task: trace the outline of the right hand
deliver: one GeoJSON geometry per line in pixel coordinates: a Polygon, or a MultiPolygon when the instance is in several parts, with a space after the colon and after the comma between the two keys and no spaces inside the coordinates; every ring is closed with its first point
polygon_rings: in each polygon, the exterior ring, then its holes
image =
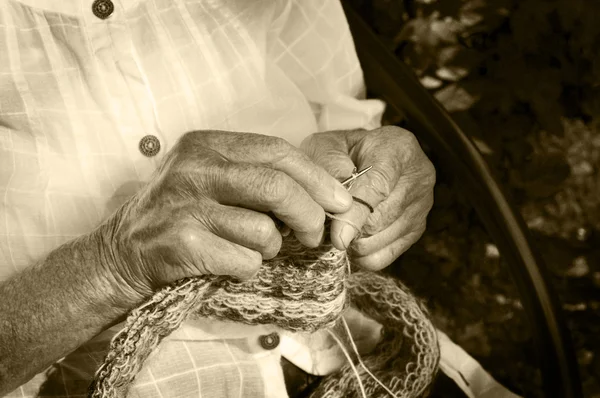
{"type": "Polygon", "coordinates": [[[263,260],[274,258],[281,248],[282,237],[272,218],[265,213],[270,212],[292,229],[300,242],[309,247],[316,247],[321,243],[324,231],[325,211],[339,213],[347,211],[352,206],[352,197],[341,184],[299,150],[282,139],[258,134],[215,131],[198,131],[185,134],[168,154],[152,180],[141,190],[124,204],[99,230],[102,235],[102,268],[119,286],[130,301],[139,302],[161,286],[185,277],[208,274],[219,275],[231,275],[240,279],[248,279],[257,272],[263,260]]]}

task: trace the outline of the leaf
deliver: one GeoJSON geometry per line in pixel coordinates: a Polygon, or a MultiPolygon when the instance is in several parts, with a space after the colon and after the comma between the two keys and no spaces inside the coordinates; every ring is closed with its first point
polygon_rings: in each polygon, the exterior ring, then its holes
{"type": "Polygon", "coordinates": [[[442,81],[431,76],[426,75],[420,78],[420,82],[425,88],[430,89],[436,89],[440,87],[443,83],[442,81]]]}
{"type": "Polygon", "coordinates": [[[460,12],[460,21],[464,26],[469,27],[477,26],[478,31],[484,30],[485,31],[490,32],[498,28],[498,27],[503,21],[509,15],[512,1],[510,0],[496,0],[492,1],[480,0],[468,0],[463,2],[460,12]]]}
{"type": "Polygon", "coordinates": [[[456,58],[461,51],[462,48],[458,45],[451,45],[440,49],[438,53],[438,65],[443,66],[449,64],[456,58]]]}
{"type": "Polygon", "coordinates": [[[433,35],[437,36],[438,41],[448,43],[454,43],[457,41],[456,37],[459,32],[463,30],[463,28],[458,21],[453,19],[447,18],[442,20],[436,20],[432,21],[430,29],[433,35]]]}
{"type": "Polygon", "coordinates": [[[462,46],[456,45],[452,45],[444,48],[439,51],[437,59],[438,68],[436,71],[436,75],[443,80],[455,82],[464,78],[469,74],[470,70],[478,64],[479,60],[469,56],[468,54],[473,52],[463,48],[462,46]]]}
{"type": "Polygon", "coordinates": [[[453,67],[447,66],[449,67],[442,67],[436,70],[436,76],[443,80],[447,81],[456,82],[467,76],[469,72],[466,68],[457,67],[453,67]]]}
{"type": "Polygon", "coordinates": [[[435,98],[443,104],[446,109],[450,112],[463,111],[471,108],[478,99],[465,90],[458,82],[447,86],[441,89],[435,93],[435,98]]]}

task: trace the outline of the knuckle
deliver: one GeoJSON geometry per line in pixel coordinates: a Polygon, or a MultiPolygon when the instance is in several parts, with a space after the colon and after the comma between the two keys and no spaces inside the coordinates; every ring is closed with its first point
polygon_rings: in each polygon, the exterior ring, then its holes
{"type": "Polygon", "coordinates": [[[302,217],[299,218],[301,221],[299,226],[293,229],[297,232],[304,233],[312,233],[317,232],[324,228],[326,218],[324,210],[319,206],[315,204],[315,208],[305,208],[302,210],[302,217]]]}
{"type": "Polygon", "coordinates": [[[268,136],[267,139],[271,149],[277,151],[285,152],[289,151],[290,147],[290,144],[284,139],[280,137],[272,136],[268,136]]]}
{"type": "Polygon", "coordinates": [[[270,218],[266,217],[264,219],[262,218],[253,223],[253,233],[255,240],[261,243],[261,246],[266,247],[276,228],[274,222],[270,218]]]}
{"type": "Polygon", "coordinates": [[[313,160],[309,155],[304,153],[300,153],[299,156],[303,163],[312,166],[306,168],[306,175],[309,180],[313,184],[317,187],[323,187],[327,181],[328,175],[322,167],[327,164],[327,157],[331,157],[331,154],[323,153],[318,154],[313,160]]]}
{"type": "Polygon", "coordinates": [[[283,172],[267,169],[265,169],[264,175],[262,175],[259,183],[260,189],[261,199],[264,203],[271,204],[280,204],[285,202],[290,196],[292,188],[291,180],[283,172]]]}
{"type": "Polygon", "coordinates": [[[387,131],[385,138],[389,144],[390,148],[394,148],[395,151],[401,151],[401,153],[412,156],[414,156],[417,154],[422,153],[422,149],[418,140],[415,135],[411,132],[405,129],[398,127],[393,126],[394,128],[387,131]]]}
{"type": "Polygon", "coordinates": [[[194,136],[194,132],[187,132],[180,136],[179,138],[175,143],[175,144],[170,151],[171,154],[177,154],[184,151],[191,146],[195,138],[194,136]]]}
{"type": "Polygon", "coordinates": [[[185,173],[176,170],[172,170],[167,177],[162,180],[160,185],[154,192],[155,200],[158,196],[162,197],[163,201],[170,202],[177,201],[184,197],[191,195],[191,188],[190,180],[185,173]]]}
{"type": "Polygon", "coordinates": [[[324,226],[326,219],[325,213],[322,208],[319,207],[317,210],[310,213],[314,216],[309,218],[308,219],[308,226],[310,229],[310,231],[320,231],[324,226]]]}
{"type": "Polygon", "coordinates": [[[370,177],[370,183],[368,186],[376,196],[382,199],[386,198],[390,195],[392,188],[389,183],[392,179],[391,175],[387,175],[390,173],[383,168],[378,169],[372,168],[370,177]]]}
{"type": "Polygon", "coordinates": [[[179,145],[182,145],[191,141],[195,141],[196,140],[198,136],[198,132],[196,131],[191,131],[187,132],[181,136],[178,142],[179,145]]]}
{"type": "Polygon", "coordinates": [[[371,236],[375,234],[380,230],[384,220],[383,216],[380,211],[376,210],[373,214],[370,215],[367,221],[363,227],[363,231],[366,236],[371,236]]]}
{"type": "Polygon", "coordinates": [[[248,277],[250,277],[256,273],[260,268],[262,264],[263,259],[261,253],[254,251],[249,251],[248,255],[247,272],[248,277]]]}
{"type": "Polygon", "coordinates": [[[434,195],[432,190],[427,196],[424,202],[424,212],[423,217],[425,220],[427,216],[430,211],[433,207],[434,203],[434,195]]]}
{"type": "Polygon", "coordinates": [[[407,242],[390,246],[389,251],[386,256],[387,258],[382,261],[382,268],[390,264],[400,257],[414,242],[408,241],[407,242]]]}
{"type": "Polygon", "coordinates": [[[268,246],[267,246],[262,250],[263,258],[264,259],[271,259],[275,257],[279,252],[281,250],[282,244],[282,239],[281,235],[276,239],[270,240],[268,246]]]}
{"type": "Polygon", "coordinates": [[[368,253],[368,244],[363,237],[362,239],[357,239],[353,241],[350,247],[353,256],[362,257],[366,256],[368,253]]]}
{"type": "Polygon", "coordinates": [[[435,167],[431,161],[425,156],[425,159],[423,165],[423,172],[424,176],[423,180],[426,186],[427,185],[432,187],[435,185],[437,176],[437,172],[435,167]]]}
{"type": "Polygon", "coordinates": [[[170,152],[174,154],[176,158],[181,158],[182,160],[186,160],[195,155],[195,154],[201,146],[199,142],[200,140],[200,133],[196,131],[186,132],[183,136],[181,136],[170,152]]]}
{"type": "Polygon", "coordinates": [[[426,219],[422,219],[424,220],[416,224],[412,232],[414,235],[409,240],[411,245],[415,243],[416,241],[420,239],[421,236],[425,233],[427,224],[426,219]]]}
{"type": "Polygon", "coordinates": [[[205,230],[210,230],[210,221],[202,215],[194,214],[195,215],[190,215],[184,218],[180,218],[172,227],[173,235],[175,238],[173,244],[178,250],[187,250],[201,243],[201,235],[199,232],[199,227],[205,230]],[[207,223],[209,226],[207,229],[207,223]]]}
{"type": "Polygon", "coordinates": [[[290,152],[294,149],[289,142],[284,139],[280,137],[270,136],[264,136],[265,144],[265,148],[270,154],[274,162],[282,159],[288,156],[290,152]]]}
{"type": "Polygon", "coordinates": [[[396,126],[392,125],[384,126],[377,130],[378,134],[383,138],[395,140],[398,140],[398,138],[406,139],[410,140],[411,138],[416,140],[413,134],[409,131],[403,128],[396,126]]]}
{"type": "Polygon", "coordinates": [[[193,173],[198,176],[202,176],[206,177],[210,180],[215,181],[221,181],[226,175],[228,179],[234,179],[238,174],[237,170],[231,163],[222,161],[221,159],[206,159],[203,163],[201,167],[194,165],[193,173]]]}
{"type": "Polygon", "coordinates": [[[418,140],[414,134],[407,130],[403,130],[402,136],[405,141],[406,145],[421,152],[422,152],[422,150],[420,144],[418,140]]]}

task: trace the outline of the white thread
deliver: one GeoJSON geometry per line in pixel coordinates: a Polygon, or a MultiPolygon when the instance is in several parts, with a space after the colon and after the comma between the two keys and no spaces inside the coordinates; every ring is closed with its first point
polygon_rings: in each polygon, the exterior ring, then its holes
{"type": "Polygon", "coordinates": [[[328,332],[335,340],[340,347],[342,351],[346,357],[353,371],[356,376],[363,398],[367,398],[366,392],[362,383],[362,381],[358,372],[349,354],[345,348],[343,344],[335,334],[331,330],[327,330],[328,332]]]}
{"type": "MultiPolygon", "coordinates": [[[[348,325],[344,317],[341,318],[347,334],[351,343],[352,347],[354,351],[357,356],[359,363],[362,367],[371,377],[374,380],[387,392],[394,398],[400,398],[397,396],[374,375],[372,373],[366,366],[363,362],[353,339],[348,325]]],[[[349,358],[349,354],[347,357],[349,358]]]]}
{"type": "Polygon", "coordinates": [[[327,212],[325,212],[326,216],[333,220],[335,220],[343,222],[353,227],[357,233],[355,238],[353,239],[358,239],[362,236],[362,232],[360,227],[351,221],[343,219],[331,213],[327,212]]]}
{"type": "Polygon", "coordinates": [[[348,271],[348,275],[349,277],[352,273],[352,270],[351,263],[349,259],[346,259],[347,267],[348,271]]]}

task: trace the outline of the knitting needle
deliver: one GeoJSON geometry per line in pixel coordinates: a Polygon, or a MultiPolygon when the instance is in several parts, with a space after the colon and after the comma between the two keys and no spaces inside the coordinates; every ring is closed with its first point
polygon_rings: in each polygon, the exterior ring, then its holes
{"type": "Polygon", "coordinates": [[[373,166],[369,166],[357,172],[353,172],[352,175],[340,183],[345,186],[346,186],[350,184],[354,181],[359,177],[369,171],[373,166]]]}

